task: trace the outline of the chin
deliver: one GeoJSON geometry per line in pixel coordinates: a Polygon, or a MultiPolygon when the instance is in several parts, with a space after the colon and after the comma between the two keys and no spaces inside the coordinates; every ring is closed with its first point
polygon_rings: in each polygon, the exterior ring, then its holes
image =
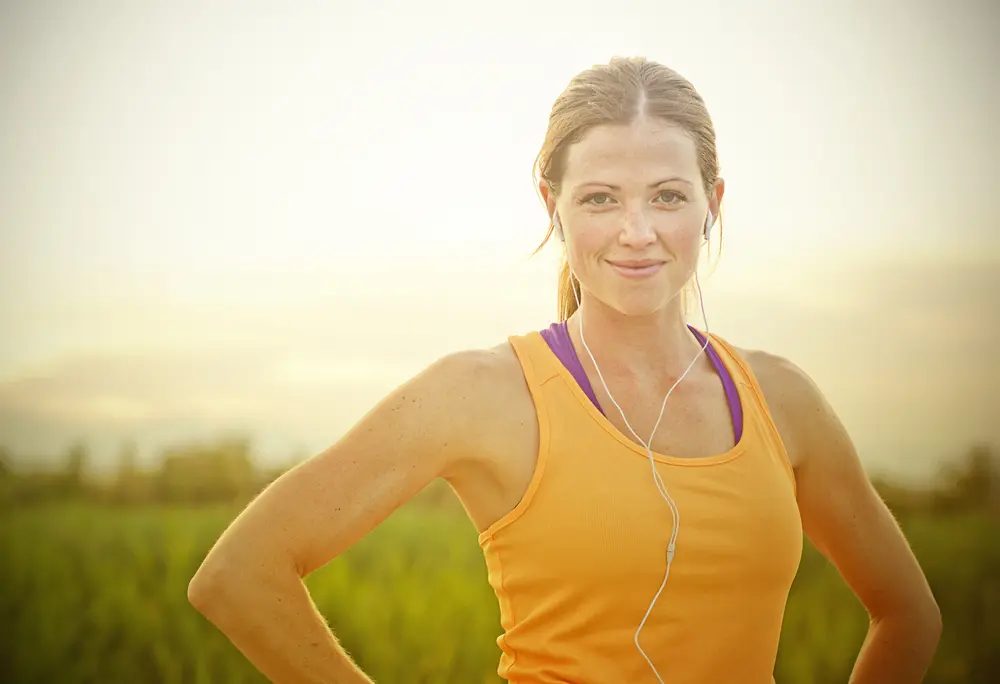
{"type": "Polygon", "coordinates": [[[624,316],[641,317],[651,316],[659,312],[671,302],[666,296],[632,296],[616,298],[610,306],[624,316]]]}

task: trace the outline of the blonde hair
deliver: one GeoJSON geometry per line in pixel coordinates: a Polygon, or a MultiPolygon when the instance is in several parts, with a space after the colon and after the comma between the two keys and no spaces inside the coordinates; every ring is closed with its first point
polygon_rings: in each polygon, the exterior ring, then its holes
{"type": "MultiPolygon", "coordinates": [[[[704,101],[690,82],[676,72],[660,64],[641,57],[614,57],[609,63],[595,66],[577,74],[553,103],[543,144],[535,161],[533,176],[536,188],[540,177],[557,196],[565,169],[566,154],[570,146],[580,140],[592,127],[608,124],[628,125],[643,115],[667,121],[686,130],[696,143],[702,180],[707,195],[712,195],[719,173],[715,131],[704,101]]],[[[577,297],[581,296],[579,281],[571,275],[569,264],[564,255],[558,278],[558,313],[560,321],[568,319],[577,309],[577,297]]],[[[536,252],[546,244],[555,230],[551,220],[546,234],[536,252]]]]}

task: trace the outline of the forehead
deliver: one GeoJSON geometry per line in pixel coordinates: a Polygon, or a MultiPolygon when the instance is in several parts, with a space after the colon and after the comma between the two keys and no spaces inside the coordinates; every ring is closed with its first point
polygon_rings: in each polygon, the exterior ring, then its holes
{"type": "Polygon", "coordinates": [[[701,181],[697,150],[694,140],[683,128],[664,121],[643,118],[626,125],[609,124],[597,126],[588,131],[581,140],[570,146],[566,155],[563,184],[569,186],[582,182],[604,182],[625,186],[630,180],[646,184],[652,176],[663,177],[680,176],[696,184],[701,181]]]}

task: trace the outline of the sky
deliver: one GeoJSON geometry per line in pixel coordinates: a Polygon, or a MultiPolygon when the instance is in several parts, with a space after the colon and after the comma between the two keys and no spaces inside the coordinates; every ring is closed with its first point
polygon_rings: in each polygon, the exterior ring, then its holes
{"type": "Polygon", "coordinates": [[[123,440],[135,440],[148,456],[167,443],[237,430],[256,437],[263,460],[308,455],[333,442],[384,394],[442,354],[463,348],[490,346],[553,321],[558,253],[554,244],[532,257],[548,223],[530,176],[553,100],[576,72],[617,55],[642,55],[669,65],[691,80],[705,99],[716,126],[725,192],[721,254],[702,277],[710,328],[743,348],[760,348],[786,356],[813,376],[851,432],[866,467],[902,478],[926,477],[976,442],[1000,443],[1000,363],[1000,223],[993,198],[1000,183],[999,11],[991,0],[836,2],[565,3],[345,2],[3,2],[0,36],[0,442],[21,459],[42,461],[82,438],[107,465],[123,440]]]}

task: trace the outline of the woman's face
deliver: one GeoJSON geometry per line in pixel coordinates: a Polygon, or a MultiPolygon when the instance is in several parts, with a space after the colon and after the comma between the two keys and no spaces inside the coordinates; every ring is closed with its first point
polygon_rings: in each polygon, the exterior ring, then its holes
{"type": "Polygon", "coordinates": [[[540,189],[551,213],[555,213],[562,228],[569,262],[585,293],[626,315],[648,315],[657,312],[673,300],[690,279],[695,271],[709,208],[716,217],[724,186],[720,179],[711,199],[705,193],[695,142],[685,130],[666,122],[644,118],[628,125],[606,125],[595,127],[568,149],[558,195],[554,196],[544,181],[540,189]]]}

